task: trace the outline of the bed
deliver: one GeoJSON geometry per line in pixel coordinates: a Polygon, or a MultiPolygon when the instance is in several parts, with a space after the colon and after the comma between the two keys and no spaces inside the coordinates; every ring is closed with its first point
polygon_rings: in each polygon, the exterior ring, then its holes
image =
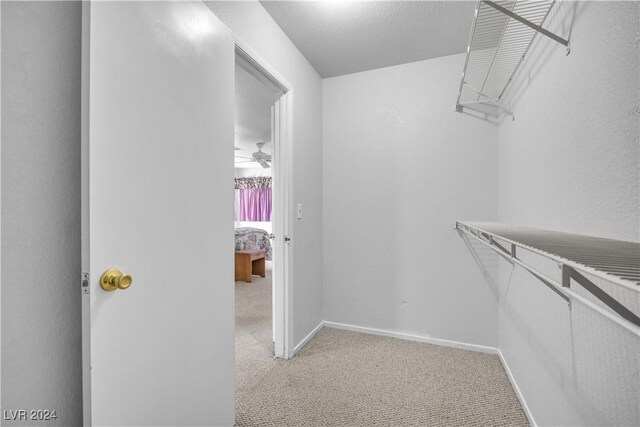
{"type": "Polygon", "coordinates": [[[250,250],[257,250],[264,251],[265,253],[266,260],[272,260],[272,249],[269,234],[264,230],[257,228],[247,227],[235,228],[235,251],[250,250]]]}

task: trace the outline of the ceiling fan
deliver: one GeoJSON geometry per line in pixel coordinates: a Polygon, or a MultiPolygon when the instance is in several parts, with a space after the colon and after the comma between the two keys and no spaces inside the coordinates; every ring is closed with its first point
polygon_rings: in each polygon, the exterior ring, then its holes
{"type": "Polygon", "coordinates": [[[236,156],[235,155],[236,159],[247,159],[245,160],[239,160],[241,161],[236,160],[235,163],[240,163],[255,162],[264,168],[270,168],[270,163],[272,160],[272,156],[269,154],[263,152],[262,149],[267,142],[257,142],[258,151],[253,153],[252,157],[236,156]]]}

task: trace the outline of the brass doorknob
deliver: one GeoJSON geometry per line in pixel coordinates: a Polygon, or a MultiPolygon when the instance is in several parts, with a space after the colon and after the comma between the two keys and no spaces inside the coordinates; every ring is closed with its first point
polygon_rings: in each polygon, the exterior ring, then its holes
{"type": "Polygon", "coordinates": [[[118,289],[125,290],[131,286],[132,282],[132,277],[118,269],[112,268],[103,273],[100,279],[100,284],[103,290],[110,292],[118,289]]]}

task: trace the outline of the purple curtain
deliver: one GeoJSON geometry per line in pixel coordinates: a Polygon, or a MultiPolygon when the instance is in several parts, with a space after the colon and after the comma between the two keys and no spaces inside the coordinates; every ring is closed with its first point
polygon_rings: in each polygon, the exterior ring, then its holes
{"type": "Polygon", "coordinates": [[[270,186],[263,188],[255,188],[239,189],[239,221],[271,221],[272,201],[272,195],[270,186]]]}

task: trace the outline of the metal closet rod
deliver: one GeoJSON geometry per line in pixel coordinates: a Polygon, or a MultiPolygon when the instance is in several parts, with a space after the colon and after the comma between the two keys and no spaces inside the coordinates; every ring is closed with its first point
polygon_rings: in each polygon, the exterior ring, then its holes
{"type": "Polygon", "coordinates": [[[456,228],[487,246],[513,265],[518,265],[530,273],[567,302],[570,309],[573,300],[579,302],[640,337],[640,318],[598,287],[572,267],[565,264],[561,265],[562,269],[563,285],[523,262],[516,255],[516,247],[529,250],[525,247],[512,242],[509,250],[494,240],[494,237],[500,239],[498,235],[494,236],[483,231],[474,229],[463,223],[456,221],[456,228]],[[570,289],[569,285],[571,278],[616,312],[615,315],[570,289]],[[481,236],[487,239],[483,240],[481,236]]]}

